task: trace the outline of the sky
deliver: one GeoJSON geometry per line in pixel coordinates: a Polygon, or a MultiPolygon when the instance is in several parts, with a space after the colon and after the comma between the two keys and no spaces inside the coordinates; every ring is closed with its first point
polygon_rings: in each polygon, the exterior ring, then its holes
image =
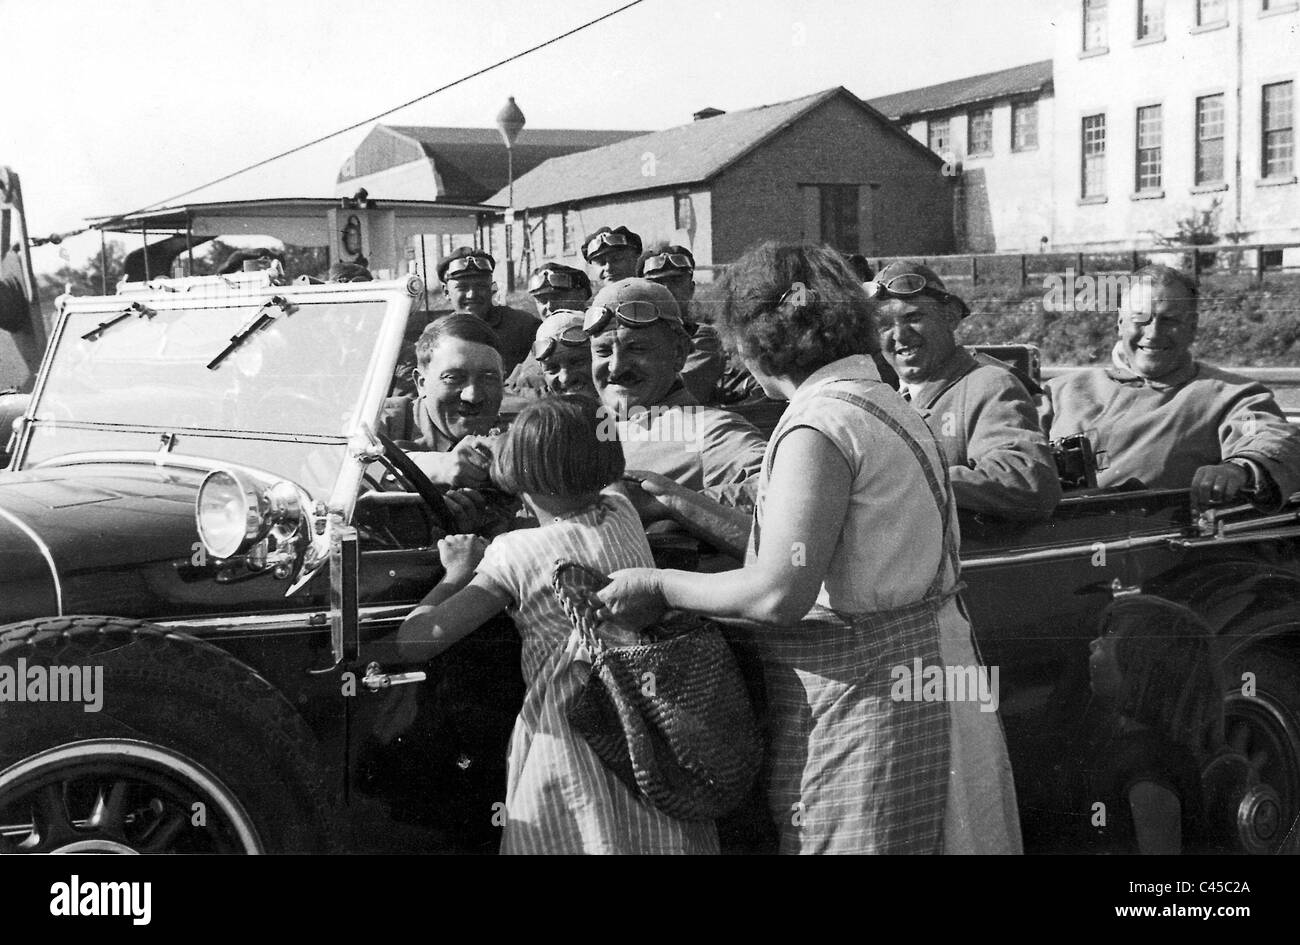
{"type": "MultiPolygon", "coordinates": [[[[233,171],[396,106],[618,7],[627,0],[476,0],[472,3],[426,0],[0,0],[0,63],[7,91],[0,111],[0,162],[20,174],[31,236],[83,227],[86,217],[126,212],[155,204],[233,171]]],[[[849,0],[645,0],[583,32],[382,119],[386,123],[490,127],[507,96],[514,95],[531,128],[664,128],[683,123],[705,105],[731,110],[785,100],[838,85],[867,98],[1052,57],[1052,0],[849,0]]],[[[337,171],[374,122],[195,195],[185,200],[333,195],[337,171]]],[[[97,234],[32,251],[39,272],[99,251],[97,234]]]]}

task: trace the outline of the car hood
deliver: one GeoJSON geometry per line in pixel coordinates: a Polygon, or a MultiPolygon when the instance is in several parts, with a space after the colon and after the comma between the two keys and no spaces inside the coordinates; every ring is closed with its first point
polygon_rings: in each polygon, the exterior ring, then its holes
{"type": "Polygon", "coordinates": [[[199,548],[194,511],[196,494],[205,472],[200,469],[106,462],[46,467],[0,475],[0,624],[37,616],[88,612],[118,614],[157,613],[156,600],[163,587],[174,584],[179,569],[189,565],[199,548]]]}

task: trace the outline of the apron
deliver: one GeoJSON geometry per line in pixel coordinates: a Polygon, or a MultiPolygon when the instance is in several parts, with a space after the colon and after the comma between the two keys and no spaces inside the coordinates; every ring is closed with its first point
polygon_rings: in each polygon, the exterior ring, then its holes
{"type": "MultiPolygon", "coordinates": [[[[854,403],[905,441],[920,464],[943,524],[944,552],[937,572],[921,600],[894,609],[848,614],[817,605],[797,626],[756,632],[751,638],[763,662],[772,735],[769,757],[769,805],[780,834],[780,853],[941,853],[950,771],[951,708],[944,699],[908,701],[892,699],[894,667],[942,667],[939,613],[962,585],[944,588],[946,574],[959,575],[959,558],[948,516],[948,473],[942,468],[943,485],[920,444],[884,407],[852,392],[828,391],[822,395],[854,403]]],[[[761,530],[755,514],[753,554],[757,553],[761,530]]]]}

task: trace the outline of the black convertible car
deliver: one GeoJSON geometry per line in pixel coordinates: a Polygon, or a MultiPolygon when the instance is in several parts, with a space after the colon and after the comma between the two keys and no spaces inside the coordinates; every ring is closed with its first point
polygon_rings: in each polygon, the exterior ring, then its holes
{"type": "MultiPolygon", "coordinates": [[[[401,453],[371,433],[388,390],[419,280],[319,286],[277,286],[263,272],[142,286],[132,294],[66,301],[0,485],[0,852],[239,852],[403,849],[492,850],[500,828],[507,738],[522,696],[518,638],[508,620],[498,619],[425,667],[394,663],[386,639],[439,575],[436,542],[452,525],[438,492],[401,453]]],[[[1185,492],[1072,492],[1049,522],[1031,525],[964,519],[962,556],[969,604],[986,661],[1000,669],[1000,706],[1015,764],[1028,850],[1066,850],[1062,825],[1084,816],[1051,793],[1070,761],[1058,733],[1086,710],[1086,648],[1100,610],[1117,594],[1151,594],[1190,604],[1218,633],[1226,683],[1227,742],[1203,772],[1226,848],[1267,854],[1300,849],[1300,503],[1266,515],[1245,504],[1192,517],[1185,492]]],[[[765,850],[771,833],[758,815],[729,822],[723,837],[739,849],[765,850]]],[[[692,565],[698,550],[675,541],[660,548],[666,563],[692,565]]]]}

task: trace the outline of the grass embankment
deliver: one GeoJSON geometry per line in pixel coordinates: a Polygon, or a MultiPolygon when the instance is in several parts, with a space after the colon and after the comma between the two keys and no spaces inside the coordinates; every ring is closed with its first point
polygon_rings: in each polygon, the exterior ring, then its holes
{"type": "MultiPolygon", "coordinates": [[[[967,299],[973,314],[962,323],[957,336],[963,344],[1033,344],[1039,347],[1044,365],[1089,365],[1107,362],[1116,339],[1114,311],[1050,311],[1044,273],[1030,273],[1028,286],[1020,286],[1018,280],[982,282],[972,289],[968,277],[946,276],[949,289],[967,299]]],[[[1197,357],[1215,364],[1239,367],[1300,367],[1300,273],[1268,273],[1262,286],[1255,286],[1247,276],[1205,275],[1200,284],[1200,316],[1196,347],[1197,357]]],[[[712,306],[713,286],[701,285],[696,308],[702,318],[712,306]]]]}

